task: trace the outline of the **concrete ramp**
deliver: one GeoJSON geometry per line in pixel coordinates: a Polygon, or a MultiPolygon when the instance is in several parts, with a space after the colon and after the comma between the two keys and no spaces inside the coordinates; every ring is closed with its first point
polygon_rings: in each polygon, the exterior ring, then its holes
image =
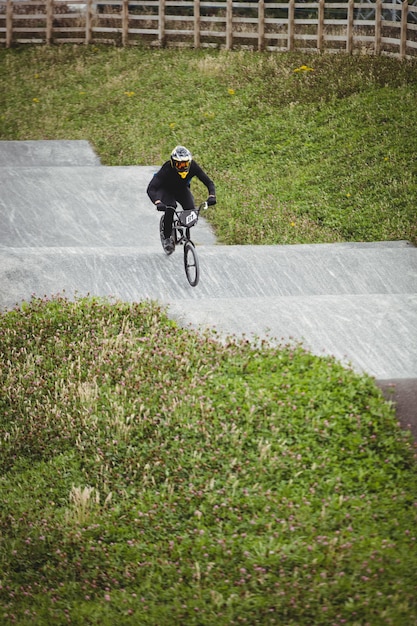
{"type": "Polygon", "coordinates": [[[0,167],[11,166],[11,167],[28,166],[70,166],[74,165],[87,166],[93,166],[100,165],[100,160],[91,147],[88,141],[82,140],[53,140],[49,141],[16,141],[0,142],[0,167]]]}
{"type": "Polygon", "coordinates": [[[195,288],[190,287],[185,278],[181,248],[167,258],[160,247],[158,228],[160,214],[156,212],[146,195],[146,186],[157,167],[103,167],[87,142],[0,142],[0,307],[10,308],[35,294],[40,296],[64,293],[69,297],[88,294],[114,297],[129,301],[153,299],[168,305],[168,312],[183,325],[216,327],[221,333],[266,337],[278,341],[302,341],[306,348],[319,355],[332,355],[357,370],[370,373],[402,408],[400,419],[417,431],[417,249],[406,242],[390,242],[281,246],[219,246],[208,223],[201,219],[192,234],[198,247],[201,269],[200,284],[195,288]]]}

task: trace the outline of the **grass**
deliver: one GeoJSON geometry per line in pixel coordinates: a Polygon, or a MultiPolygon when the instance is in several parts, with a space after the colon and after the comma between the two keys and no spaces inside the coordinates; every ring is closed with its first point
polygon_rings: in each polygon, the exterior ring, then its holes
{"type": "Polygon", "coordinates": [[[324,626],[410,626],[417,623],[416,588],[417,473],[411,438],[398,427],[393,413],[370,377],[360,376],[328,358],[311,356],[299,344],[276,347],[231,338],[221,343],[211,331],[201,335],[177,327],[155,303],[126,304],[89,298],[71,302],[60,297],[33,301],[0,317],[1,371],[0,588],[2,624],[193,625],[266,624],[324,626]]]}
{"type": "MultiPolygon", "coordinates": [[[[60,296],[34,300],[0,316],[0,622],[8,625],[205,626],[236,624],[294,626],[410,626],[417,624],[416,551],[417,493],[416,450],[409,434],[400,429],[393,410],[370,377],[357,374],[332,359],[312,356],[299,345],[277,346],[232,337],[223,342],[213,333],[200,334],[176,326],[156,303],[127,304],[91,298],[70,302],[60,296]]],[[[186,143],[218,184],[218,206],[208,211],[220,240],[227,243],[280,243],[404,239],[416,242],[416,62],[371,57],[284,55],[241,52],[151,50],[64,46],[0,50],[0,139],[89,139],[105,165],[161,164],[176,143],[186,143]]]]}
{"type": "MultiPolygon", "coordinates": [[[[231,244],[273,244],[348,241],[407,240],[417,243],[417,170],[414,162],[417,149],[417,62],[367,56],[289,54],[240,52],[128,49],[66,46],[58,47],[25,47],[0,51],[0,139],[89,139],[106,165],[161,165],[177,142],[187,145],[217,183],[218,205],[208,213],[221,242],[231,244]]],[[[196,195],[204,195],[205,189],[195,186],[196,195]]]]}

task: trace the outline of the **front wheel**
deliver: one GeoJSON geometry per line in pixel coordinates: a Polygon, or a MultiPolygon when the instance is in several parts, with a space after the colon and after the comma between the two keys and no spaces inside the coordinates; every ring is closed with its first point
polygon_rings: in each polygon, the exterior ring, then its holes
{"type": "Polygon", "coordinates": [[[199,280],[199,263],[197,255],[194,244],[190,241],[186,241],[184,245],[184,265],[187,278],[190,285],[194,287],[198,284],[199,280]]]}

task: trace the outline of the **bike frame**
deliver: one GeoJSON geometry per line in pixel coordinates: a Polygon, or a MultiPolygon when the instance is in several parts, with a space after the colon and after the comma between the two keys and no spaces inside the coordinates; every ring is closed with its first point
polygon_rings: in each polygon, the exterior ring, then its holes
{"type": "Polygon", "coordinates": [[[173,229],[175,233],[175,244],[182,244],[187,241],[191,241],[190,236],[190,229],[197,224],[199,217],[200,211],[208,208],[207,202],[205,201],[197,207],[192,210],[185,210],[170,206],[166,207],[174,211],[173,229]]]}
{"type": "MultiPolygon", "coordinates": [[[[172,234],[174,241],[174,245],[173,249],[168,251],[164,249],[167,255],[171,255],[177,244],[183,244],[184,256],[184,265],[185,271],[188,281],[193,288],[199,283],[199,264],[198,257],[195,246],[190,237],[190,229],[198,222],[200,211],[208,208],[208,204],[206,200],[205,202],[191,210],[180,210],[176,207],[170,206],[166,207],[174,212],[172,228],[172,234]]],[[[164,242],[164,232],[163,218],[160,219],[160,232],[161,242],[164,242]]]]}

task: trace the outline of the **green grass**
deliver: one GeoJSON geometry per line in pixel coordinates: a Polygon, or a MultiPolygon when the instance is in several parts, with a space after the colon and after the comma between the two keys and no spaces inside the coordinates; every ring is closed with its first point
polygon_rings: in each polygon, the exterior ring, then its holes
{"type": "Polygon", "coordinates": [[[401,429],[371,378],[359,376],[330,359],[309,355],[298,345],[275,348],[232,338],[221,343],[211,331],[201,335],[177,327],[155,303],[127,304],[90,299],[71,302],[58,298],[33,301],[0,317],[1,366],[0,581],[1,623],[27,625],[185,625],[274,624],[290,626],[411,626],[417,623],[416,588],[417,471],[411,438],[401,429]]]}
{"type": "MultiPolygon", "coordinates": [[[[417,152],[417,61],[350,55],[263,54],[247,52],[127,49],[65,46],[59,47],[25,47],[0,51],[0,139],[89,139],[106,165],[161,165],[176,143],[185,143],[218,184],[218,205],[208,213],[220,241],[231,244],[244,243],[278,244],[346,241],[407,240],[417,243],[417,172],[415,156],[417,152]]],[[[205,189],[195,186],[196,195],[204,197],[205,189]]]]}

